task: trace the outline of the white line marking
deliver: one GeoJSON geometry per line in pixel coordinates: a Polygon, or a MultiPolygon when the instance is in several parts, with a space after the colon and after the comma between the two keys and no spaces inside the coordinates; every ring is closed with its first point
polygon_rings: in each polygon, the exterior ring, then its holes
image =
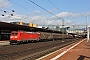
{"type": "Polygon", "coordinates": [[[76,46],[85,40],[84,38],[83,40],[71,47],[65,51],[51,59],[49,60],[55,60],[62,56],[63,55],[76,46]]]}
{"type": "Polygon", "coordinates": [[[42,60],[42,59],[55,53],[71,45],[74,45],[72,44],[71,44],[67,46],[55,51],[44,56],[40,58],[36,59],[37,60],[42,60]]]}

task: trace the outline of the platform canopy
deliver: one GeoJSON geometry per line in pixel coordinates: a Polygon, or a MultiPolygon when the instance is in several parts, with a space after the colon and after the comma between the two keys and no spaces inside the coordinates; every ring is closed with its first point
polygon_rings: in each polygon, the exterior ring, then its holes
{"type": "Polygon", "coordinates": [[[37,31],[46,32],[59,33],[61,33],[63,32],[51,30],[39,28],[27,26],[22,25],[12,24],[4,22],[0,22],[0,30],[12,30],[10,31],[16,30],[14,31],[19,30],[30,31],[34,31],[39,32],[37,31]]]}

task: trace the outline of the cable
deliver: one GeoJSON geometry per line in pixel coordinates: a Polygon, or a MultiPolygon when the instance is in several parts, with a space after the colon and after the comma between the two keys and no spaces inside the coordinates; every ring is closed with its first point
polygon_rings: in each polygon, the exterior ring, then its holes
{"type": "Polygon", "coordinates": [[[9,1],[25,9],[29,11],[30,11],[30,10],[14,2],[10,0],[7,1],[9,1]]]}
{"type": "Polygon", "coordinates": [[[58,7],[49,0],[48,1],[59,11],[61,11],[58,7]]]}
{"type": "MultiPolygon", "coordinates": [[[[34,2],[35,1],[28,0],[37,6],[44,10],[52,15],[54,15],[54,16],[56,15],[52,13],[47,10],[34,2]]],[[[30,10],[14,2],[10,0],[7,1],[9,1],[25,9],[29,11],[30,11],[30,10]]],[[[61,18],[60,19],[57,15],[56,18],[57,16],[60,20],[61,18]]]]}
{"type": "Polygon", "coordinates": [[[52,13],[47,10],[34,2],[30,0],[28,0],[37,6],[44,10],[52,15],[56,15],[52,13]]]}
{"type": "MultiPolygon", "coordinates": [[[[56,15],[52,13],[47,10],[34,2],[35,1],[28,0],[34,4],[47,12],[52,15],[54,16],[56,15]]],[[[57,16],[55,16],[59,19],[63,19],[61,18],[60,18],[57,16]]]]}

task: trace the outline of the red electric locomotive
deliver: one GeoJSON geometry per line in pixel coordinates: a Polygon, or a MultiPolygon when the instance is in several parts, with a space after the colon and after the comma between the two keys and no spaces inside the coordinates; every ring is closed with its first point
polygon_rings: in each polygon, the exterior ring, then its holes
{"type": "MultiPolygon", "coordinates": [[[[48,40],[61,39],[62,38],[62,34],[57,33],[53,33],[43,32],[33,32],[19,31],[12,31],[10,37],[10,44],[16,43],[14,44],[18,43],[17,44],[24,42],[35,41],[41,41],[48,40]]],[[[68,38],[69,36],[70,35],[64,34],[63,33],[64,38],[68,38]]]]}
{"type": "Polygon", "coordinates": [[[35,32],[31,32],[19,31],[12,31],[10,37],[10,44],[15,43],[19,44],[20,43],[22,42],[35,41],[39,40],[39,33],[35,32]]]}

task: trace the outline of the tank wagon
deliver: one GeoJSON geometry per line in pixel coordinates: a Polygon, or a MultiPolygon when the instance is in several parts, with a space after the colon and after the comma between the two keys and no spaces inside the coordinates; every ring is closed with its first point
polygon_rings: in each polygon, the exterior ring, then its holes
{"type": "MultiPolygon", "coordinates": [[[[10,37],[10,44],[15,43],[19,44],[20,43],[25,42],[34,41],[47,40],[58,39],[62,38],[62,34],[56,33],[52,33],[48,32],[50,33],[46,32],[33,32],[19,31],[12,31],[10,37]]],[[[68,38],[69,36],[67,34],[63,34],[64,38],[68,38]]]]}

